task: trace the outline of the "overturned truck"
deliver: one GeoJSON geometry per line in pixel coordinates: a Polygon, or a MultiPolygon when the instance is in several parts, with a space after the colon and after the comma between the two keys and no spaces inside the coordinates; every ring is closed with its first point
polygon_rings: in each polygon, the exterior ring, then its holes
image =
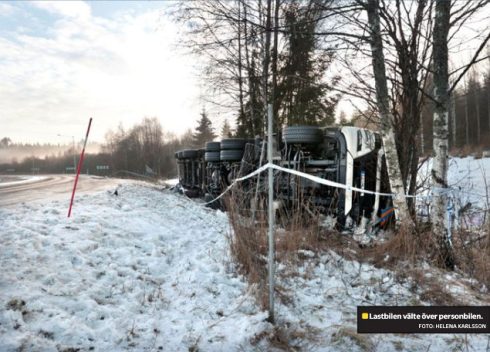
{"type": "MultiPolygon", "coordinates": [[[[384,152],[380,136],[376,133],[368,130],[354,127],[338,127],[290,126],[283,129],[280,140],[276,135],[273,147],[274,163],[283,168],[286,172],[276,172],[274,194],[277,201],[285,208],[290,208],[301,199],[305,199],[316,208],[318,212],[335,218],[338,226],[343,227],[369,223],[373,225],[385,226],[393,214],[391,197],[380,195],[390,192],[384,152]],[[335,183],[340,185],[326,185],[291,173],[287,170],[293,170],[335,183]],[[352,188],[360,189],[355,192],[352,188]]],[[[211,141],[205,144],[204,149],[188,149],[176,152],[180,187],[189,197],[203,197],[208,202],[216,206],[212,201],[238,177],[245,176],[266,163],[267,140],[259,137],[254,139],[224,139],[220,142],[211,141]]],[[[256,177],[256,182],[247,182],[244,186],[256,191],[260,189],[255,183],[265,184],[265,173],[256,177]]]]}

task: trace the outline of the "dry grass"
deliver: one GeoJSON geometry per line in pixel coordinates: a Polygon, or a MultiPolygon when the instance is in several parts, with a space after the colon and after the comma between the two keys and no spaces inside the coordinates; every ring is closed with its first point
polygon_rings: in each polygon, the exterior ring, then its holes
{"type": "MultiPolygon", "coordinates": [[[[258,300],[264,309],[268,306],[267,271],[268,241],[268,226],[266,214],[267,204],[263,199],[259,199],[255,214],[252,216],[251,205],[251,199],[238,188],[233,191],[231,195],[226,201],[226,206],[229,212],[230,223],[233,229],[233,234],[230,238],[231,252],[238,266],[240,273],[246,276],[249,282],[258,286],[258,300]]],[[[295,275],[297,264],[303,259],[301,250],[315,252],[326,248],[327,242],[323,240],[325,235],[320,228],[318,214],[314,213],[308,203],[304,203],[291,214],[279,208],[276,213],[276,231],[274,235],[276,261],[287,265],[284,274],[295,275]]],[[[278,285],[275,289],[276,294],[285,304],[289,300],[287,292],[278,285]]]]}
{"type": "Polygon", "coordinates": [[[318,341],[321,331],[310,326],[303,328],[294,328],[282,325],[277,325],[268,331],[263,331],[255,336],[250,342],[253,346],[257,346],[260,342],[265,340],[275,349],[283,351],[298,351],[305,350],[301,348],[301,344],[306,341],[310,343],[318,341]]]}
{"type": "Polygon", "coordinates": [[[478,235],[470,232],[461,230],[454,234],[453,241],[455,253],[455,257],[457,258],[457,265],[460,270],[468,276],[473,278],[490,289],[490,262],[488,259],[490,256],[490,227],[487,231],[478,235]]]}
{"type": "Polygon", "coordinates": [[[430,302],[436,305],[447,306],[455,306],[464,305],[461,301],[451,295],[443,286],[440,282],[433,280],[429,280],[425,277],[425,283],[422,287],[422,291],[420,295],[420,299],[424,301],[430,302]]]}
{"type": "MultiPolygon", "coordinates": [[[[327,250],[332,250],[347,259],[371,263],[378,267],[386,267],[394,272],[399,280],[411,283],[414,294],[414,305],[424,301],[439,305],[461,305],[465,303],[452,295],[445,287],[443,277],[444,263],[435,237],[428,226],[417,228],[401,226],[383,241],[376,242],[369,246],[362,246],[350,236],[333,231],[328,231],[321,227],[319,215],[307,201],[301,201],[289,211],[282,208],[276,211],[276,230],[275,237],[276,259],[285,269],[280,273],[283,277],[297,275],[297,269],[304,259],[314,257],[327,250]],[[441,268],[431,270],[432,276],[420,267],[422,263],[441,268]]],[[[226,204],[233,232],[230,238],[231,252],[241,274],[245,275],[250,283],[256,286],[256,299],[263,309],[268,309],[268,288],[267,257],[268,249],[266,200],[260,199],[252,222],[251,197],[239,189],[234,189],[226,204]]],[[[490,289],[490,226],[485,233],[476,238],[473,234],[462,231],[453,234],[454,251],[457,270],[465,276],[476,279],[480,284],[478,290],[483,284],[490,289]]],[[[257,343],[265,339],[275,348],[294,352],[298,347],[297,342],[314,339],[314,336],[302,336],[303,331],[277,326],[273,330],[256,337],[257,343]]],[[[346,339],[351,340],[364,350],[369,351],[374,349],[372,341],[348,329],[342,328],[332,336],[332,342],[339,343],[346,339]]],[[[275,297],[286,305],[290,304],[294,293],[288,292],[287,288],[276,285],[275,290],[275,297]]]]}
{"type": "Polygon", "coordinates": [[[332,336],[332,343],[335,345],[341,345],[345,343],[345,339],[350,340],[356,344],[364,351],[375,351],[375,346],[367,335],[358,334],[354,329],[344,327],[340,327],[332,336]]]}

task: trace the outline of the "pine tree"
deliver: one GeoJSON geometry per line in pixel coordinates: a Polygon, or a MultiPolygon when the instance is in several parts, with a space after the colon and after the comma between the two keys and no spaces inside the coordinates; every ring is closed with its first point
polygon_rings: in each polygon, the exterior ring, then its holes
{"type": "Polygon", "coordinates": [[[198,125],[195,130],[195,132],[193,136],[194,140],[194,146],[198,148],[204,147],[205,143],[211,141],[217,137],[212,126],[212,122],[209,119],[204,109],[201,113],[201,119],[197,121],[198,125]]]}
{"type": "MultiPolygon", "coordinates": [[[[325,125],[335,122],[334,112],[339,97],[328,94],[331,87],[321,82],[321,78],[326,71],[332,60],[332,53],[328,51],[320,52],[318,40],[314,34],[320,22],[323,11],[323,7],[314,1],[304,5],[296,0],[287,4],[285,12],[285,19],[287,50],[280,57],[282,62],[278,74],[278,83],[276,97],[279,101],[279,125],[290,124],[325,125]]],[[[335,77],[330,85],[335,85],[340,78],[335,77]]]]}
{"type": "Polygon", "coordinates": [[[232,138],[233,134],[231,127],[227,119],[225,119],[225,120],[222,127],[221,134],[221,138],[232,138]]]}

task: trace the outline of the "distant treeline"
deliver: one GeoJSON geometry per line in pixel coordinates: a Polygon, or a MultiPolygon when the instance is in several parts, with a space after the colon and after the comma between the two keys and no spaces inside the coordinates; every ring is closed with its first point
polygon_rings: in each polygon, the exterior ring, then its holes
{"type": "MultiPolygon", "coordinates": [[[[124,176],[126,171],[141,174],[150,174],[162,177],[175,177],[177,173],[174,154],[177,150],[194,145],[194,136],[190,130],[181,139],[169,134],[165,134],[158,118],[144,118],[141,123],[127,130],[121,126],[115,131],[107,132],[105,143],[100,148],[100,153],[86,153],[81,173],[124,176]]],[[[38,156],[52,148],[60,148],[57,146],[47,145],[26,145],[26,153],[29,149],[33,155],[19,161],[9,152],[19,149],[17,145],[11,142],[7,137],[0,141],[0,151],[10,155],[10,163],[0,163],[0,173],[12,173],[21,174],[73,173],[74,161],[74,155],[78,164],[80,150],[73,152],[73,148],[65,146],[63,151],[58,151],[57,154],[51,153],[43,157],[38,156]]]]}
{"type": "MultiPolygon", "coordinates": [[[[449,144],[452,149],[466,148],[473,149],[476,147],[486,148],[490,148],[490,66],[488,66],[487,71],[483,72],[475,70],[472,71],[463,87],[454,91],[451,96],[449,111],[449,144]]],[[[428,98],[422,112],[422,121],[421,146],[424,153],[432,151],[432,123],[434,107],[434,102],[428,98]]]]}
{"type": "MultiPolygon", "coordinates": [[[[73,173],[74,163],[73,153],[67,153],[62,156],[46,156],[45,158],[33,157],[24,158],[21,162],[4,163],[0,165],[0,173],[30,174],[67,173],[73,173]]],[[[84,160],[82,172],[84,173],[97,174],[108,174],[112,170],[97,171],[96,167],[100,165],[107,165],[110,161],[110,155],[103,153],[98,153],[96,154],[86,154],[84,160]]],[[[79,156],[77,153],[76,158],[76,162],[78,162],[79,156]]]]}
{"type": "MultiPolygon", "coordinates": [[[[66,154],[72,154],[72,150],[73,148],[72,143],[64,144],[56,143],[58,144],[48,143],[18,143],[12,140],[8,137],[4,137],[0,139],[0,163],[17,163],[27,157],[34,157],[43,158],[48,155],[52,157],[62,157],[66,154]]],[[[97,143],[88,143],[87,147],[87,151],[91,153],[97,153],[100,149],[100,145],[97,143]]],[[[75,142],[79,144],[79,141],[75,142]]]]}

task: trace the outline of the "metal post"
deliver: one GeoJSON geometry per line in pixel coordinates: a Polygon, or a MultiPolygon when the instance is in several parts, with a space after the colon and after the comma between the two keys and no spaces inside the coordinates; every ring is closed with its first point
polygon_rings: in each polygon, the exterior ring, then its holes
{"type": "MultiPolygon", "coordinates": [[[[269,167],[268,172],[268,224],[268,242],[269,246],[268,257],[269,289],[269,321],[273,323],[274,321],[274,263],[275,259],[274,250],[274,221],[275,215],[273,207],[273,193],[274,189],[273,178],[273,169],[269,167]]],[[[268,103],[268,145],[267,143],[268,151],[268,163],[272,165],[273,159],[273,142],[272,109],[272,105],[268,103]]]]}
{"type": "Polygon", "coordinates": [[[80,157],[78,165],[77,172],[75,177],[73,189],[68,213],[68,219],[71,215],[71,214],[74,198],[78,181],[80,172],[81,172],[83,164],[85,150],[90,130],[92,121],[92,117],[91,119],[90,117],[88,126],[82,151],[80,157]]]}

